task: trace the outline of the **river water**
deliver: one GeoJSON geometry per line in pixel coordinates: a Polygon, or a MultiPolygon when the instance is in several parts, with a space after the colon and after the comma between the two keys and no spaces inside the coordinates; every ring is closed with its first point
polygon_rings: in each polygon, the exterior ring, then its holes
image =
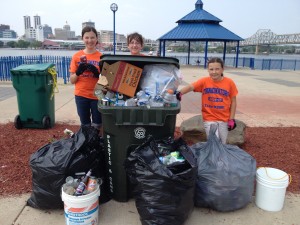
{"type": "MultiPolygon", "coordinates": [[[[0,48],[0,57],[3,56],[30,56],[35,55],[56,56],[72,56],[78,50],[43,50],[39,49],[39,50],[17,49],[5,48],[0,48]]],[[[243,58],[243,57],[247,58],[266,59],[289,59],[300,60],[300,54],[286,55],[288,54],[274,54],[266,55],[244,54],[239,54],[239,58],[243,58]]],[[[168,52],[166,52],[166,56],[171,57],[180,56],[180,57],[189,55],[186,53],[168,52]]],[[[221,57],[222,59],[223,55],[222,54],[212,53],[208,53],[208,57],[221,57]]],[[[204,53],[191,53],[190,55],[196,57],[204,57],[204,53]]],[[[128,52],[116,52],[116,54],[126,55],[131,54],[128,52]]],[[[226,57],[234,57],[237,55],[233,54],[226,54],[226,57]]],[[[101,53],[108,54],[113,54],[113,52],[103,52],[101,53]]],[[[143,53],[147,55],[148,51],[143,53]]]]}

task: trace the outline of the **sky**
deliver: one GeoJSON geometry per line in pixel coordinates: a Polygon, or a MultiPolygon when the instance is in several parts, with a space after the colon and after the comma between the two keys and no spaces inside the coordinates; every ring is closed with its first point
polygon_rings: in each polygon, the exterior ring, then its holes
{"type": "MultiPolygon", "coordinates": [[[[34,26],[34,21],[33,16],[38,15],[41,17],[41,23],[51,26],[54,34],[54,28],[62,28],[67,23],[75,33],[77,35],[81,35],[82,22],[94,21],[97,30],[113,30],[113,13],[110,9],[110,5],[115,2],[118,6],[118,10],[115,14],[115,27],[116,33],[127,35],[133,32],[140,32],[145,38],[155,40],[177,26],[176,22],[194,10],[197,0],[89,0],[85,1],[81,0],[52,0],[48,1],[36,0],[7,0],[1,2],[0,24],[10,25],[11,29],[16,31],[19,36],[24,35],[24,21],[23,16],[27,15],[31,17],[31,25],[34,26]]],[[[221,25],[244,39],[252,36],[260,29],[269,29],[276,34],[287,34],[300,33],[300,0],[202,0],[203,4],[203,9],[222,20],[221,25]]]]}

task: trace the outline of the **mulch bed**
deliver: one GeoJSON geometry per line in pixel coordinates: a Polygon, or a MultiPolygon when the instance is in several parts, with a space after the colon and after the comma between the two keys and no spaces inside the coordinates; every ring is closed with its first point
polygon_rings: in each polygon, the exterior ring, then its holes
{"type": "MultiPolygon", "coordinates": [[[[61,124],[57,124],[52,128],[47,130],[39,129],[23,129],[17,130],[12,123],[0,124],[0,196],[14,195],[32,192],[32,176],[31,169],[29,165],[29,161],[30,155],[46,144],[55,140],[58,140],[66,136],[63,131],[67,128],[75,132],[79,129],[79,125],[61,124]]],[[[300,169],[300,127],[271,127],[267,128],[255,127],[247,127],[245,135],[246,141],[242,148],[256,159],[258,167],[271,167],[283,170],[291,175],[293,179],[286,191],[294,193],[300,193],[300,183],[299,179],[300,169]]],[[[175,135],[179,135],[178,128],[175,135]]]]}

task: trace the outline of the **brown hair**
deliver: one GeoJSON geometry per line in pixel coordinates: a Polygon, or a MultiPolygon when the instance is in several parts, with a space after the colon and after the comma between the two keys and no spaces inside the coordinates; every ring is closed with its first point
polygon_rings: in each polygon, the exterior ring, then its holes
{"type": "Polygon", "coordinates": [[[207,65],[208,67],[210,63],[219,63],[223,69],[224,67],[224,63],[222,59],[215,57],[214,58],[210,58],[207,63],[207,65]]]}
{"type": "Polygon", "coordinates": [[[142,35],[136,32],[133,33],[129,34],[127,37],[127,42],[128,46],[129,44],[132,40],[135,40],[141,44],[142,47],[144,44],[143,38],[142,35]]]}
{"type": "MultiPolygon", "coordinates": [[[[224,63],[222,59],[217,57],[213,57],[215,58],[210,58],[207,63],[207,67],[208,67],[210,63],[219,63],[223,69],[224,67],[224,63]]],[[[224,76],[223,72],[221,75],[222,76],[224,76]]]]}
{"type": "Polygon", "coordinates": [[[97,32],[95,28],[90,26],[87,26],[83,28],[82,31],[82,39],[84,35],[86,32],[91,32],[91,31],[95,33],[95,34],[98,39],[98,35],[97,32]]]}

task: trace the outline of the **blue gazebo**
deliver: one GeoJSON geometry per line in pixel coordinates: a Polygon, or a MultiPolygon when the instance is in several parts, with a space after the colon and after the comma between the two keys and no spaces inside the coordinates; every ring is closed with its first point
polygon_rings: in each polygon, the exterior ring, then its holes
{"type": "Polygon", "coordinates": [[[237,42],[236,53],[236,68],[238,65],[239,42],[243,40],[242,38],[225,28],[218,23],[223,21],[209,13],[203,9],[203,4],[201,0],[198,0],[195,5],[195,10],[191,12],[176,22],[179,25],[159,38],[159,51],[163,53],[162,56],[165,56],[165,45],[166,41],[188,41],[188,65],[190,62],[190,43],[197,41],[205,41],[205,60],[204,67],[206,67],[208,46],[208,42],[224,42],[223,60],[225,61],[226,51],[226,46],[227,42],[237,42]]]}

